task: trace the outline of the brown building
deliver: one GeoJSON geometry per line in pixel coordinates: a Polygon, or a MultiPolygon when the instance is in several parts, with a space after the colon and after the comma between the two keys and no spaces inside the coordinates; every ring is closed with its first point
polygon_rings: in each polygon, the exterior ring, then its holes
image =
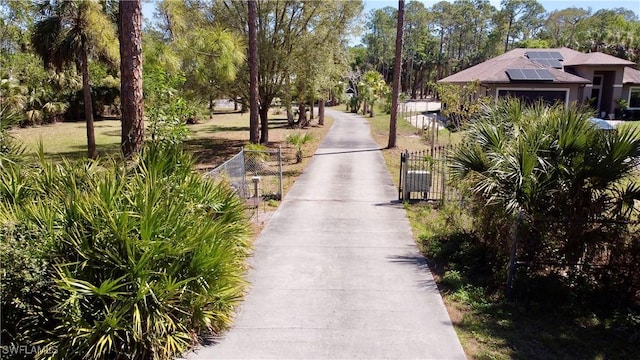
{"type": "Polygon", "coordinates": [[[558,101],[567,105],[572,102],[590,103],[601,117],[613,117],[618,107],[619,100],[627,100],[629,108],[627,114],[640,111],[640,72],[632,67],[635,63],[599,52],[583,53],[567,48],[543,49],[530,49],[518,48],[440,80],[442,82],[462,85],[477,80],[480,84],[477,96],[513,96],[533,101],[539,99],[552,103],[558,101]]]}

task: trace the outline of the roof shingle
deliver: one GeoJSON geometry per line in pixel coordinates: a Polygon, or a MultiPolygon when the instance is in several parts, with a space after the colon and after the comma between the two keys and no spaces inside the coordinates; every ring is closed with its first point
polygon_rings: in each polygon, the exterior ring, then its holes
{"type": "MultiPolygon", "coordinates": [[[[533,49],[517,48],[479,64],[442,79],[437,82],[462,83],[466,83],[477,80],[483,83],[510,83],[510,80],[505,71],[510,68],[529,69],[547,68],[552,73],[554,78],[553,83],[566,83],[589,84],[589,80],[563,71],[560,69],[550,68],[540,64],[527,58],[526,53],[533,51],[556,51],[560,53],[564,59],[561,64],[575,66],[581,65],[588,66],[600,66],[604,65],[623,66],[636,65],[629,61],[605,54],[597,52],[591,53],[583,53],[564,47],[563,48],[543,49],[533,49]]],[[[640,71],[639,74],[629,75],[631,79],[635,79],[636,75],[640,77],[640,71]]],[[[640,78],[638,78],[636,82],[640,83],[640,78]]]]}

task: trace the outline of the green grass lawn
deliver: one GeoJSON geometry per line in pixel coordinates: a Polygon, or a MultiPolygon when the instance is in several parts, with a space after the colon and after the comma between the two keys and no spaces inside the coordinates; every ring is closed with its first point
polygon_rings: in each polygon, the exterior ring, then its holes
{"type": "MultiPolygon", "coordinates": [[[[249,113],[222,112],[213,115],[210,119],[205,120],[193,125],[186,125],[190,131],[189,137],[184,143],[185,149],[195,155],[199,167],[210,168],[220,164],[239,151],[249,141],[249,113]]],[[[11,130],[11,134],[24,145],[27,154],[36,154],[41,143],[47,157],[55,160],[63,157],[75,159],[87,156],[86,126],[84,122],[63,122],[54,124],[24,128],[18,128],[11,130]]],[[[100,157],[110,157],[119,156],[119,149],[121,137],[120,120],[100,120],[95,122],[95,135],[98,152],[100,157]]],[[[269,146],[274,148],[281,146],[287,158],[295,156],[288,153],[289,147],[286,143],[286,136],[295,130],[287,128],[286,116],[276,109],[270,115],[269,146]]],[[[311,149],[316,147],[331,124],[331,120],[327,118],[325,127],[312,126],[302,131],[308,131],[314,134],[314,140],[305,147],[305,153],[309,153],[311,149]]]]}
{"type": "MultiPolygon", "coordinates": [[[[196,167],[201,170],[214,168],[238,153],[243,146],[249,142],[249,113],[221,112],[214,114],[211,118],[187,127],[191,132],[188,139],[183,143],[185,150],[192,153],[196,160],[196,167]]],[[[291,187],[310,159],[321,141],[332,125],[333,121],[330,117],[325,118],[325,126],[312,125],[305,129],[289,129],[285,115],[280,109],[274,109],[270,114],[269,147],[273,149],[281,146],[283,157],[284,187],[285,193],[291,187]],[[286,136],[297,131],[312,133],[312,140],[303,146],[304,159],[301,163],[295,162],[295,149],[286,143],[286,136]]],[[[12,129],[11,134],[23,144],[28,155],[35,155],[41,143],[46,157],[53,160],[59,160],[63,158],[79,159],[87,156],[86,126],[84,122],[63,122],[47,125],[12,129]]],[[[95,122],[95,135],[99,156],[105,158],[120,156],[120,120],[101,120],[95,122]]]]}
{"type": "MultiPolygon", "coordinates": [[[[51,157],[59,157],[64,156],[72,158],[82,157],[87,155],[87,145],[86,126],[84,122],[65,122],[17,129],[12,130],[11,133],[14,137],[24,144],[27,153],[36,153],[40,144],[42,144],[45,154],[51,157]]],[[[96,144],[99,154],[103,156],[115,153],[119,150],[120,138],[120,120],[102,120],[95,122],[95,130],[96,144]]]]}

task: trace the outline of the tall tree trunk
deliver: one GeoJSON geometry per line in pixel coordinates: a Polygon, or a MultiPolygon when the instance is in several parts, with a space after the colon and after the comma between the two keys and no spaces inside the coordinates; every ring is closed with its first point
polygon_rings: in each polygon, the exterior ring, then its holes
{"type": "Polygon", "coordinates": [[[97,153],[95,140],[94,123],[92,103],[90,80],[88,65],[87,46],[86,44],[82,44],[82,50],[80,56],[81,70],[82,74],[83,92],[86,126],[88,150],[88,157],[92,159],[97,159],[97,153]]]}
{"type": "Polygon", "coordinates": [[[440,29],[440,40],[438,57],[437,72],[436,77],[437,77],[436,81],[444,77],[443,75],[442,77],[443,71],[443,61],[442,56],[444,44],[444,29],[440,29]]]}
{"type": "Polygon", "coordinates": [[[259,107],[260,123],[260,143],[263,144],[268,144],[269,140],[268,129],[268,116],[269,106],[265,104],[261,104],[260,109],[259,107]]]}
{"type": "Polygon", "coordinates": [[[513,17],[510,17],[509,20],[505,41],[504,51],[505,53],[508,51],[509,41],[510,34],[513,23],[513,17]]]}
{"type": "Polygon", "coordinates": [[[392,92],[392,98],[389,137],[388,148],[396,148],[397,130],[397,116],[398,104],[400,81],[402,58],[403,34],[403,29],[405,8],[405,4],[404,0],[398,0],[398,12],[396,38],[395,61],[393,73],[392,92]]]}
{"type": "Polygon", "coordinates": [[[140,151],[144,140],[144,110],[142,64],[142,13],[141,0],[119,1],[119,26],[121,69],[121,105],[122,109],[121,148],[124,158],[129,158],[140,151]]]}
{"type": "MultiPolygon", "coordinates": [[[[257,9],[256,0],[248,0],[248,19],[249,41],[249,60],[248,58],[250,74],[250,96],[249,100],[250,104],[250,143],[258,143],[259,139],[259,133],[258,128],[259,116],[262,120],[262,114],[259,114],[258,98],[259,94],[258,87],[258,56],[257,33],[257,26],[256,22],[257,16],[257,9]]],[[[264,129],[268,132],[267,126],[265,126],[267,114],[265,113],[264,120],[262,121],[264,129]]],[[[268,142],[268,135],[266,141],[259,141],[264,143],[268,142]]],[[[268,113],[268,104],[266,107],[268,113]]]]}
{"type": "Polygon", "coordinates": [[[298,123],[299,127],[306,127],[308,120],[307,122],[306,109],[306,105],[304,101],[300,101],[299,104],[298,113],[299,111],[298,118],[298,123]]]}
{"type": "Polygon", "coordinates": [[[326,99],[323,98],[319,99],[318,118],[318,125],[320,125],[320,126],[324,125],[325,109],[325,100],[326,99]]]}
{"type": "Polygon", "coordinates": [[[310,113],[309,120],[313,120],[314,118],[314,99],[313,95],[310,95],[309,99],[310,103],[310,113]]]}

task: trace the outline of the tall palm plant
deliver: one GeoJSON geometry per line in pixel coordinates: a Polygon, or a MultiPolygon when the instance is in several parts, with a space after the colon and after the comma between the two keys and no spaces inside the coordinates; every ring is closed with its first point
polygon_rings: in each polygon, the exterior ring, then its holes
{"type": "Polygon", "coordinates": [[[10,127],[14,125],[20,121],[22,117],[22,112],[27,99],[24,94],[27,90],[14,79],[0,79],[0,170],[4,170],[6,164],[12,163],[22,152],[22,147],[16,143],[8,131],[10,127]]]}
{"type": "MultiPolygon", "coordinates": [[[[479,120],[469,126],[467,142],[452,154],[452,170],[454,180],[469,183],[479,214],[478,218],[495,229],[497,224],[508,229],[519,215],[529,224],[531,238],[521,245],[520,254],[530,258],[578,263],[597,261],[603,247],[615,243],[616,237],[597,224],[609,224],[629,220],[633,213],[639,211],[636,200],[640,200],[640,188],[633,181],[635,170],[640,164],[640,130],[623,127],[610,134],[597,129],[587,120],[591,115],[590,110],[573,107],[566,109],[562,106],[548,107],[540,103],[530,108],[515,100],[508,100],[486,108],[479,120]]],[[[505,239],[494,239],[498,246],[505,246],[505,239]]]]}
{"type": "Polygon", "coordinates": [[[54,67],[58,70],[62,70],[64,66],[73,63],[82,75],[82,81],[84,100],[84,106],[87,131],[88,155],[91,159],[97,157],[94,129],[90,79],[88,61],[94,57],[113,62],[117,59],[117,39],[113,24],[103,10],[98,0],[46,0],[39,4],[38,19],[34,27],[32,42],[37,53],[43,60],[46,67],[54,67]]]}
{"type": "Polygon", "coordinates": [[[359,85],[363,99],[365,102],[365,113],[368,106],[370,107],[369,109],[370,117],[375,117],[375,104],[385,93],[388,87],[382,75],[378,72],[374,70],[371,70],[364,73],[360,84],[359,85]]]}

